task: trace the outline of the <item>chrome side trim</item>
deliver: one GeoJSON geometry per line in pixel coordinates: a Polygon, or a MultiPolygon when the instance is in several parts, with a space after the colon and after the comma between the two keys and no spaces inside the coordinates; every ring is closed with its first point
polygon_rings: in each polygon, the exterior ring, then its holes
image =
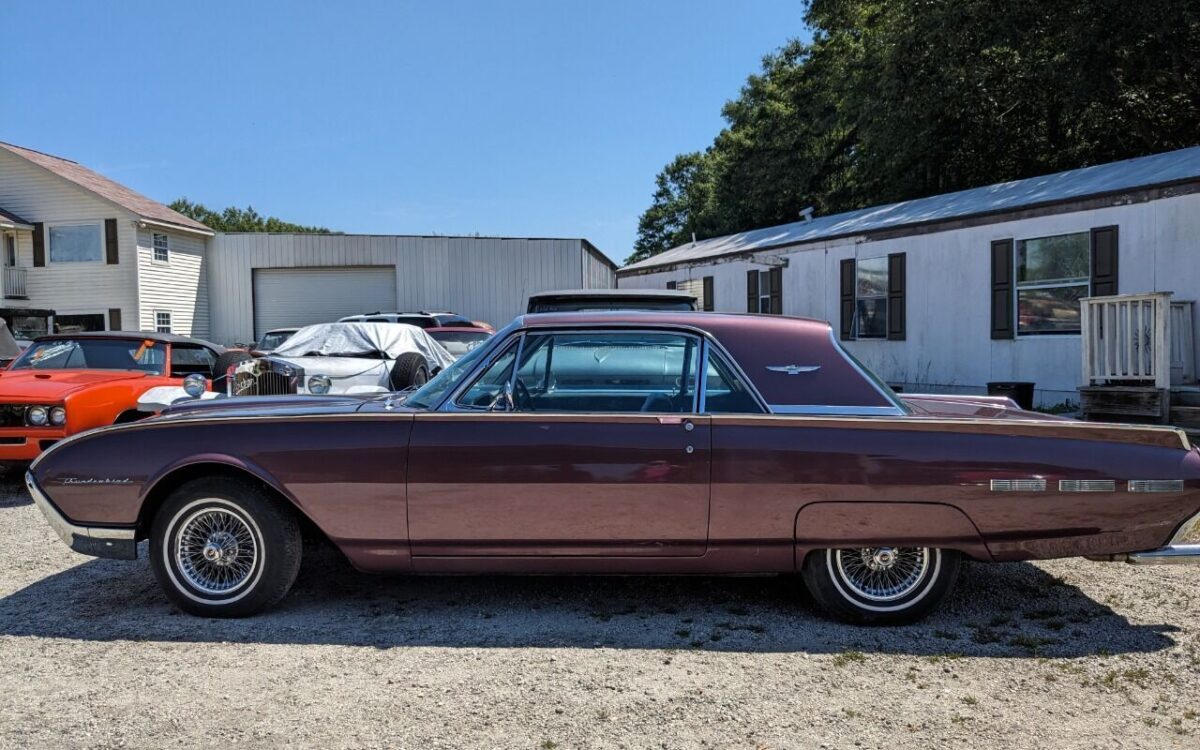
{"type": "Polygon", "coordinates": [[[1030,479],[992,479],[990,482],[990,489],[994,492],[1031,492],[1046,491],[1046,480],[1042,479],[1028,478],[1030,479]]]}
{"type": "Polygon", "coordinates": [[[1079,480],[1075,479],[1069,480],[1064,479],[1059,481],[1058,486],[1060,492],[1115,492],[1116,488],[1116,484],[1114,480],[1079,480]]]}
{"type": "Polygon", "coordinates": [[[1183,492],[1184,488],[1184,480],[1128,480],[1127,491],[1133,493],[1183,492]]]}
{"type": "Polygon", "coordinates": [[[85,527],[74,524],[61,514],[40,489],[30,471],[25,474],[25,483],[35,504],[43,514],[58,537],[68,546],[75,549],[78,543],[76,538],[103,540],[105,546],[113,546],[113,542],[121,541],[130,542],[135,540],[136,530],[131,528],[85,527]]]}
{"type": "Polygon", "coordinates": [[[896,407],[878,406],[839,406],[770,404],[771,413],[778,414],[807,415],[856,416],[906,416],[905,412],[896,407]]]}
{"type": "Polygon", "coordinates": [[[1161,565],[1200,564],[1200,544],[1192,544],[1188,545],[1173,545],[1150,551],[1129,553],[1124,560],[1128,563],[1135,565],[1161,565]]]}

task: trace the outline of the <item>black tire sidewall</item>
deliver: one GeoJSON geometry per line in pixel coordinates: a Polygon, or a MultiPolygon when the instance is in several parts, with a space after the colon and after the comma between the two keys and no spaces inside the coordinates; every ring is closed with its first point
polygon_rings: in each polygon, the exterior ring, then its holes
{"type": "Polygon", "coordinates": [[[276,603],[290,588],[298,572],[301,552],[300,530],[295,518],[279,501],[251,483],[220,478],[190,482],[172,493],[156,513],[150,534],[150,556],[155,577],[167,596],[180,608],[194,614],[216,617],[237,617],[252,614],[276,603]],[[174,553],[176,539],[186,519],[207,507],[219,507],[238,516],[248,525],[258,548],[257,558],[248,582],[228,596],[208,594],[190,585],[179,569],[174,553]]]}
{"type": "Polygon", "coordinates": [[[424,370],[427,383],[429,375],[428,365],[423,354],[413,352],[408,352],[397,357],[389,374],[389,382],[391,387],[395,392],[412,386],[419,373],[424,370]]]}
{"type": "Polygon", "coordinates": [[[227,385],[227,372],[229,367],[254,358],[249,353],[238,350],[224,351],[218,355],[215,363],[212,381],[212,388],[214,392],[225,392],[227,385]]]}
{"type": "Polygon", "coordinates": [[[957,551],[931,548],[929,553],[934,556],[918,587],[904,596],[885,604],[860,597],[846,585],[839,574],[834,550],[814,550],[806,556],[802,569],[802,577],[810,593],[821,607],[840,619],[857,624],[905,624],[921,619],[937,607],[953,587],[960,568],[960,555],[957,551]]]}

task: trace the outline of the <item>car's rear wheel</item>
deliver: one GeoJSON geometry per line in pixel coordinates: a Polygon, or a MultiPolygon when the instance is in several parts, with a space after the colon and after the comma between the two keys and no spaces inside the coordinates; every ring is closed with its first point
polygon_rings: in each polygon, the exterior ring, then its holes
{"type": "Polygon", "coordinates": [[[868,547],[861,548],[817,550],[807,555],[802,568],[802,576],[813,598],[827,611],[843,620],[859,624],[902,624],[923,618],[937,606],[952,588],[959,570],[959,554],[955,551],[924,547],[868,547]]]}
{"type": "Polygon", "coordinates": [[[300,527],[292,511],[278,498],[252,483],[220,477],[190,481],[171,494],[156,513],[149,536],[153,572],[167,596],[180,608],[193,614],[212,617],[238,617],[254,614],[277,603],[293,585],[301,562],[302,546],[300,527]]]}
{"type": "Polygon", "coordinates": [[[415,352],[403,353],[396,359],[390,374],[390,385],[393,390],[398,391],[414,386],[421,386],[429,380],[429,369],[424,355],[415,352]]]}

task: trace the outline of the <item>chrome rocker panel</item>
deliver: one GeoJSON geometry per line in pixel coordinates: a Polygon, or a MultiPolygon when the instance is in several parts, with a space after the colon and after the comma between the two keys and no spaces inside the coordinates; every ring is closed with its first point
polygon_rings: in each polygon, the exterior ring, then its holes
{"type": "Polygon", "coordinates": [[[130,528],[85,527],[74,524],[64,517],[40,489],[31,473],[27,472],[25,476],[25,483],[35,504],[41,511],[59,538],[74,551],[91,556],[108,558],[132,560],[137,558],[136,529],[130,528]]]}

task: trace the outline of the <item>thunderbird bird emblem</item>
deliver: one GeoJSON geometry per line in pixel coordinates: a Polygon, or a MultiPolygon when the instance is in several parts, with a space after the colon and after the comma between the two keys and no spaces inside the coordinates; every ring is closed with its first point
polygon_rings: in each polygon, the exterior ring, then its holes
{"type": "Polygon", "coordinates": [[[797,375],[797,374],[814,372],[820,369],[820,365],[800,365],[790,364],[788,365],[781,365],[767,366],[766,369],[770,371],[784,373],[788,375],[797,375]]]}

